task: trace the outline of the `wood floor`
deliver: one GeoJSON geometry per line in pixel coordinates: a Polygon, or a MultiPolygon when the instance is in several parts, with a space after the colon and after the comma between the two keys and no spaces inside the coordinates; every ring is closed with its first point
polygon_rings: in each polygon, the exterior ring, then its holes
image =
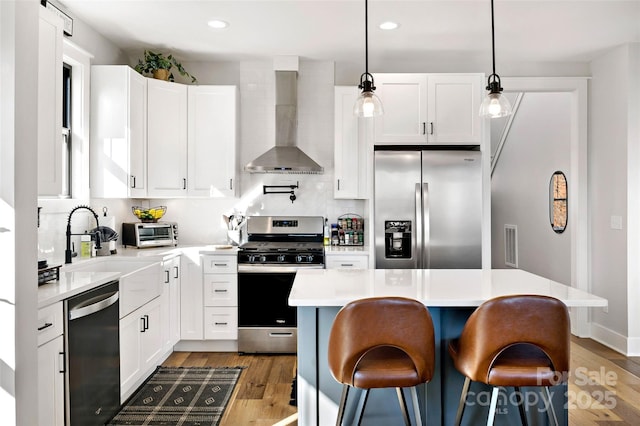
{"type": "MultiPolygon", "coordinates": [[[[626,357],[592,340],[573,337],[571,348],[571,373],[569,381],[569,424],[579,426],[640,425],[640,357],[626,357]]],[[[266,356],[262,355],[239,355],[235,353],[200,353],[176,352],[162,365],[175,366],[246,367],[241,375],[232,399],[219,426],[297,426],[297,408],[289,405],[292,379],[295,373],[296,359],[293,355],[266,356]]]]}
{"type": "Polygon", "coordinates": [[[204,353],[174,352],[163,364],[163,366],[184,367],[245,367],[235,388],[233,397],[226,410],[222,420],[219,426],[297,426],[297,408],[289,404],[291,395],[292,382],[296,369],[296,355],[239,355],[235,353],[204,353]]]}
{"type": "Polygon", "coordinates": [[[571,350],[571,375],[569,383],[569,421],[570,425],[588,426],[625,425],[640,425],[640,357],[626,357],[590,339],[581,339],[573,336],[571,350]]]}

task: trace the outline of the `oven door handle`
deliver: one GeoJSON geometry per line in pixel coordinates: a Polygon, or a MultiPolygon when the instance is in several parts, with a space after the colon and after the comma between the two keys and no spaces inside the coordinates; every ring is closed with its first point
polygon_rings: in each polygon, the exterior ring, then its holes
{"type": "Polygon", "coordinates": [[[324,265],[307,265],[285,266],[270,266],[250,265],[246,265],[238,264],[238,272],[241,273],[294,273],[298,270],[305,269],[324,269],[324,265]]]}

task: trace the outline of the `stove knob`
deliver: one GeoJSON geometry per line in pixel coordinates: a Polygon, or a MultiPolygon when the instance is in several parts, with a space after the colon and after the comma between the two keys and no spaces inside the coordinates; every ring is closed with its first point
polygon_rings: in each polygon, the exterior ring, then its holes
{"type": "Polygon", "coordinates": [[[283,254],[277,256],[279,257],[277,258],[278,262],[284,263],[285,261],[285,255],[281,255],[283,254]]]}
{"type": "Polygon", "coordinates": [[[313,262],[314,256],[312,255],[308,255],[307,258],[307,262],[309,262],[309,263],[313,262]]]}
{"type": "Polygon", "coordinates": [[[266,258],[267,259],[265,255],[261,255],[260,257],[259,255],[259,261],[262,262],[266,262],[266,258]]]}
{"type": "Polygon", "coordinates": [[[301,263],[303,260],[303,256],[299,255],[296,256],[296,261],[297,263],[301,263]]]}
{"type": "Polygon", "coordinates": [[[249,255],[248,257],[248,261],[251,263],[256,262],[257,258],[256,260],[257,256],[255,255],[249,255]]]}

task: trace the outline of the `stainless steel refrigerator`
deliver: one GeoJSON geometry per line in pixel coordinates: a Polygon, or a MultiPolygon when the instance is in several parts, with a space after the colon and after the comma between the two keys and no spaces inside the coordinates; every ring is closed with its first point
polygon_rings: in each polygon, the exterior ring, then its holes
{"type": "Polygon", "coordinates": [[[374,186],[374,223],[376,268],[381,269],[464,269],[481,268],[481,225],[482,205],[481,152],[476,150],[426,150],[420,149],[392,150],[376,147],[374,162],[375,179],[374,186]]]}

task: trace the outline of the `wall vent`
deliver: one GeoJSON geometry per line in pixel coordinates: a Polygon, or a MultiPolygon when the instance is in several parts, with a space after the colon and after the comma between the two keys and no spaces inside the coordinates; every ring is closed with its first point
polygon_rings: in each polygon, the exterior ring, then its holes
{"type": "Polygon", "coordinates": [[[507,266],[515,268],[518,268],[518,262],[517,239],[517,225],[505,225],[504,228],[505,264],[507,266]]]}

